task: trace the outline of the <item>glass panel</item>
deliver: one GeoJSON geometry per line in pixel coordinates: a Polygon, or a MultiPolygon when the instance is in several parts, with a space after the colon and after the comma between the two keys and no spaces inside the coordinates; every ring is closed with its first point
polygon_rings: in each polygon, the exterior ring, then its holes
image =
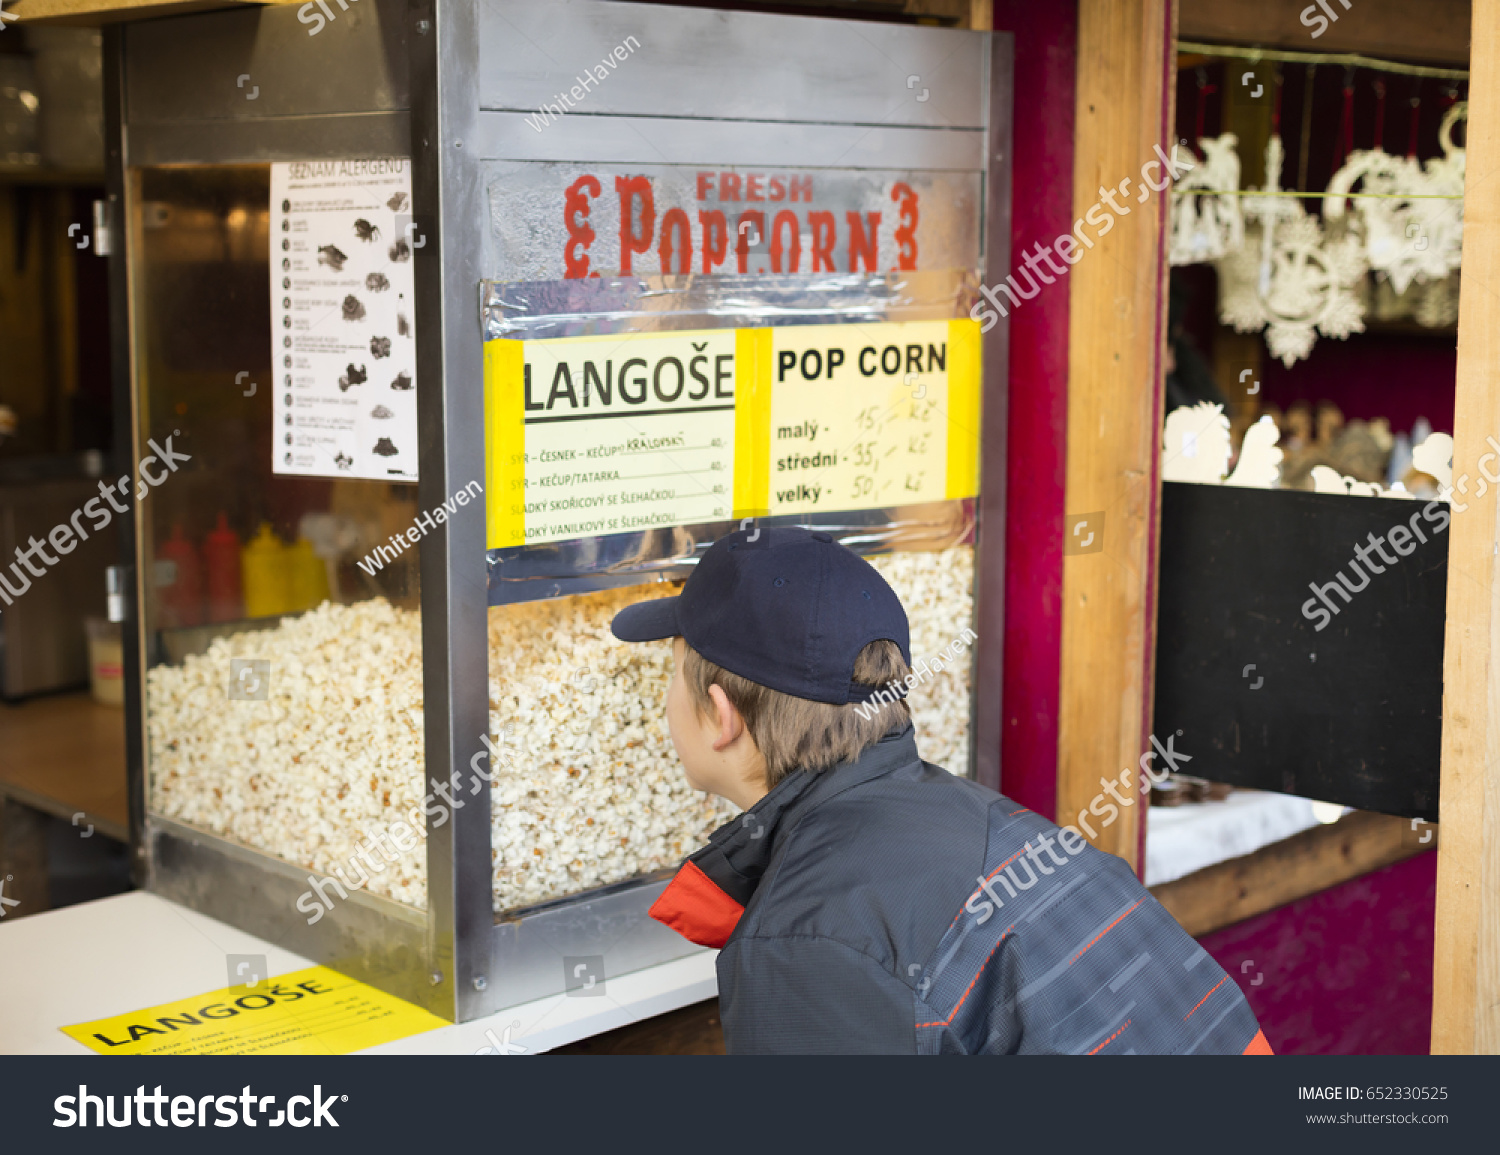
{"type": "MultiPolygon", "coordinates": [[[[739,523],[725,520],[490,550],[490,682],[492,739],[511,754],[495,774],[492,823],[495,911],[508,911],[674,867],[736,813],[732,805],[690,789],[668,733],[663,703],[673,667],[670,643],[631,645],[615,641],[608,628],[614,613],[636,600],[674,595],[708,546],[739,523]]],[[[663,276],[484,285],[485,337],[528,341],[661,331],[944,320],[966,315],[975,285],[971,271],[861,276],[719,278],[663,276]]],[[[868,558],[898,593],[910,618],[912,658],[920,680],[909,698],[923,756],[962,775],[970,772],[975,500],[966,498],[884,508],[760,518],[757,524],[817,526],[868,558]]]]}
{"type": "MultiPolygon", "coordinates": [[[[690,788],[667,732],[663,702],[673,667],[670,643],[628,645],[613,638],[608,625],[619,609],[638,600],[675,595],[681,582],[666,582],[490,608],[491,725],[497,743],[515,754],[510,769],[496,772],[492,805],[495,910],[526,906],[675,865],[706,843],[709,833],[736,813],[734,806],[690,788]]],[[[912,659],[934,672],[909,699],[924,757],[964,774],[969,764],[971,638],[973,548],[966,544],[936,551],[907,551],[872,557],[872,562],[900,596],[910,618],[912,659]]]]}
{"type": "Polygon", "coordinates": [[[421,804],[424,766],[418,563],[414,548],[376,564],[374,548],[411,527],[417,512],[415,484],[275,475],[271,459],[291,434],[272,427],[273,390],[294,391],[302,369],[270,317],[268,166],[262,165],[146,169],[132,173],[131,245],[140,438],[189,457],[140,503],[147,652],[148,810],[321,872],[417,907],[426,903],[426,860],[419,836],[407,852],[367,834],[386,831],[421,804]]]}

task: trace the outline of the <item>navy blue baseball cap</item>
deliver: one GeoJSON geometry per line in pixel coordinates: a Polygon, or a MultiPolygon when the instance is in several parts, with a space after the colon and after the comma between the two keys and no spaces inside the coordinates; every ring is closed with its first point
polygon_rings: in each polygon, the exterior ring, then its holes
{"type": "Polygon", "coordinates": [[[869,563],[825,533],[800,528],[763,528],[733,532],[714,543],[702,557],[679,596],[637,603],[619,612],[612,621],[612,633],[625,642],[642,642],[682,636],[690,647],[713,663],[758,684],[800,698],[838,705],[870,701],[877,687],[853,681],[854,662],[868,643],[885,638],[895,643],[910,664],[909,621],[896,593],[869,563]]]}

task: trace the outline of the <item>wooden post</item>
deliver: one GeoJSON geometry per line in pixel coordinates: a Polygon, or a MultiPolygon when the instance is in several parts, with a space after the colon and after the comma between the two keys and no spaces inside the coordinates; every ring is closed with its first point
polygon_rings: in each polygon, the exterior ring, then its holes
{"type": "Polygon", "coordinates": [[[1120,780],[1122,768],[1131,767],[1131,786],[1149,731],[1154,614],[1162,346],[1165,317],[1165,190],[1138,199],[1144,166],[1157,158],[1153,146],[1172,147],[1172,0],[1079,0],[1073,213],[1082,220],[1103,199],[1102,190],[1115,190],[1119,212],[1105,205],[1103,215],[1114,222],[1107,233],[1088,222],[1079,230],[1095,240],[1071,269],[1065,518],[1057,821],[1065,826],[1083,819],[1097,831],[1094,844],[1137,865],[1143,808],[1138,789],[1118,791],[1132,801],[1108,827],[1099,815],[1112,805],[1100,779],[1120,780]],[[1078,552],[1090,531],[1101,535],[1103,550],[1078,552]],[[1089,816],[1090,803],[1102,797],[1104,802],[1089,816]]]}
{"type": "Polygon", "coordinates": [[[1500,0],[1476,0],[1473,11],[1462,288],[1460,301],[1455,424],[1454,477],[1469,476],[1468,494],[1455,493],[1450,533],[1445,644],[1440,816],[1442,832],[1437,885],[1432,1053],[1500,1053],[1500,780],[1500,650],[1496,636],[1500,620],[1493,594],[1500,574],[1500,506],[1495,487],[1478,482],[1489,436],[1500,440],[1500,388],[1494,383],[1500,349],[1500,206],[1493,184],[1500,166],[1500,0]]]}

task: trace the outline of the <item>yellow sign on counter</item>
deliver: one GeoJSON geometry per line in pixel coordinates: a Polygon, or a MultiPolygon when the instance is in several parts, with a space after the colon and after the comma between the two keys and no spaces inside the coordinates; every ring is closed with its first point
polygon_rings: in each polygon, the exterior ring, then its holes
{"type": "Polygon", "coordinates": [[[485,358],[488,548],[495,548],[745,517],[873,509],[967,497],[977,494],[980,386],[979,326],[968,320],[631,333],[525,341],[502,339],[486,342],[485,358]]]}
{"type": "Polygon", "coordinates": [[[446,1025],[447,1021],[399,998],[319,965],[251,985],[232,987],[122,1015],[62,1028],[64,1033],[101,1054],[152,1055],[269,1054],[331,1055],[348,1053],[446,1025]]]}

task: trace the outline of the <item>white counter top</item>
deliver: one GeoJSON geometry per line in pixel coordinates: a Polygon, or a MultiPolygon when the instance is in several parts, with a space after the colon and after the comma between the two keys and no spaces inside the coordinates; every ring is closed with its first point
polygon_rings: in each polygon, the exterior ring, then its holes
{"type": "MultiPolygon", "coordinates": [[[[1174,880],[1211,865],[1247,854],[1320,824],[1309,799],[1276,793],[1238,790],[1222,801],[1187,803],[1174,807],[1150,807],[1146,843],[1146,886],[1153,886],[1174,880]]],[[[1332,808],[1329,812],[1336,818],[1343,808],[1332,808]]]]}
{"type": "MultiPolygon", "coordinates": [[[[311,966],[314,961],[146,892],[134,892],[35,915],[0,919],[0,1054],[75,1054],[92,1052],[60,1031],[61,1027],[124,1013],[226,987],[228,954],[265,954],[270,977],[311,966]]],[[[378,1046],[359,1053],[412,1054],[473,1054],[498,1042],[512,1054],[544,1051],[716,996],[715,952],[704,951],[666,964],[609,980],[603,997],[576,998],[559,995],[510,1008],[484,1019],[440,1028],[378,1046]]]]}

